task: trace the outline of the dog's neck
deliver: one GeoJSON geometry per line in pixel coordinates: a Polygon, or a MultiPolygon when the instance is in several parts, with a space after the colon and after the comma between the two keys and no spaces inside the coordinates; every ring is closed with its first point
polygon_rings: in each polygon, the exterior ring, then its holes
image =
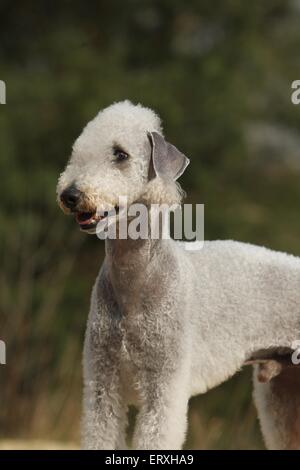
{"type": "Polygon", "coordinates": [[[147,225],[147,231],[143,238],[143,235],[141,231],[137,239],[133,239],[130,234],[129,225],[127,227],[126,238],[120,238],[120,225],[117,223],[113,238],[107,237],[106,240],[106,257],[109,264],[109,267],[121,272],[130,270],[131,269],[136,272],[143,269],[148,265],[155,252],[161,244],[163,234],[162,223],[169,225],[161,219],[153,219],[153,223],[151,220],[151,214],[148,206],[148,218],[144,221],[147,225]]]}
{"type": "Polygon", "coordinates": [[[106,253],[106,262],[110,272],[114,277],[123,281],[123,276],[125,279],[131,278],[131,279],[140,277],[150,262],[156,251],[161,244],[161,240],[141,239],[134,240],[130,239],[115,239],[113,240],[107,239],[105,243],[106,253]]]}
{"type": "Polygon", "coordinates": [[[141,293],[145,291],[149,270],[156,270],[155,266],[159,267],[159,254],[162,249],[163,240],[139,239],[135,240],[129,239],[116,239],[112,240],[106,239],[106,252],[105,263],[108,275],[117,299],[118,303],[122,306],[122,310],[129,312],[133,310],[133,306],[138,304],[140,299],[141,293]]]}
{"type": "MultiPolygon", "coordinates": [[[[163,234],[167,233],[163,228],[168,222],[164,221],[160,218],[151,220],[150,212],[148,206],[148,237],[133,239],[128,235],[125,240],[117,237],[113,239],[107,238],[105,244],[106,251],[105,264],[109,278],[119,304],[122,306],[122,310],[130,312],[135,310],[135,308],[146,294],[151,298],[154,291],[161,281],[161,263],[163,259],[167,259],[172,265],[172,250],[168,249],[169,243],[164,238],[163,234]]],[[[119,235],[119,225],[116,228],[116,235],[119,235]]]]}

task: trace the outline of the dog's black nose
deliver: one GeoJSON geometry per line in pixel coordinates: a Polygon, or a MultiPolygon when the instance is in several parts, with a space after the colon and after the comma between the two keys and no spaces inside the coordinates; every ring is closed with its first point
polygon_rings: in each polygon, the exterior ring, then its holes
{"type": "Polygon", "coordinates": [[[76,209],[76,207],[79,201],[81,194],[82,194],[80,190],[79,190],[74,186],[70,186],[62,192],[60,198],[63,203],[68,209],[72,210],[76,209]]]}

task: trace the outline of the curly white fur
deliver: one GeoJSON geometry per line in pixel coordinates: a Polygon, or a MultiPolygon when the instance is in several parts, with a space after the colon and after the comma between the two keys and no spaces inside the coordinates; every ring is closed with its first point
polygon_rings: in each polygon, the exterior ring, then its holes
{"type": "MultiPolygon", "coordinates": [[[[94,285],[84,347],[84,388],[83,446],[94,449],[113,449],[124,448],[127,410],[128,404],[135,404],[139,409],[133,443],[135,449],[174,449],[183,446],[187,423],[187,410],[189,397],[204,392],[226,380],[239,370],[247,359],[260,351],[273,350],[280,347],[290,348],[293,341],[300,338],[300,259],[287,254],[274,252],[262,247],[231,241],[205,242],[203,250],[196,252],[185,251],[181,243],[171,240],[107,240],[105,260],[94,285]]],[[[147,135],[150,130],[162,134],[160,119],[153,111],[126,101],[108,107],[86,126],[82,134],[74,144],[72,156],[58,183],[58,198],[64,189],[73,184],[85,194],[84,209],[116,204],[120,195],[128,196],[129,203],[137,201],[174,203],[181,199],[181,190],[175,182],[157,176],[149,182],[148,173],[151,156],[151,149],[147,135]],[[119,143],[130,155],[130,161],[123,170],[113,163],[112,146],[119,143]]],[[[267,384],[256,384],[256,399],[268,447],[277,448],[300,448],[300,404],[287,379],[280,376],[267,384]],[[292,416],[286,404],[292,401],[294,408],[292,416]]]]}

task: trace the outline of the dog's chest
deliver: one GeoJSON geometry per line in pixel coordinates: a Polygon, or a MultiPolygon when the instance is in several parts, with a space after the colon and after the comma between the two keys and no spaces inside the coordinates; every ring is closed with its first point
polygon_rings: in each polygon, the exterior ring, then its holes
{"type": "Polygon", "coordinates": [[[125,338],[123,338],[121,346],[120,357],[120,375],[123,392],[124,397],[127,403],[130,404],[139,405],[140,399],[138,388],[139,381],[138,378],[138,369],[135,365],[129,352],[125,338]]]}

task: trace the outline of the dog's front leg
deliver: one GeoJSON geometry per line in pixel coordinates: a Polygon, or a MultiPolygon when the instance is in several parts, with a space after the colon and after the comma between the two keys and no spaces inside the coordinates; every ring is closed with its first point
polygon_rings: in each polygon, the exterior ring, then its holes
{"type": "Polygon", "coordinates": [[[82,446],[84,449],[113,450],[126,448],[125,437],[125,432],[127,424],[127,410],[120,397],[118,391],[113,384],[109,391],[102,387],[91,379],[90,383],[85,385],[84,396],[82,432],[82,446]]]}
{"type": "Polygon", "coordinates": [[[82,432],[82,447],[86,449],[126,449],[125,434],[127,423],[127,408],[122,396],[118,361],[114,360],[114,353],[106,347],[95,347],[95,342],[87,334],[85,343],[84,358],[84,392],[83,409],[82,432]]]}
{"type": "Polygon", "coordinates": [[[148,385],[145,390],[143,404],[138,415],[133,441],[133,449],[139,449],[156,450],[181,449],[184,443],[187,425],[187,419],[188,401],[189,397],[187,384],[184,377],[179,375],[177,379],[172,378],[172,380],[163,379],[156,374],[147,378],[148,385]]]}

